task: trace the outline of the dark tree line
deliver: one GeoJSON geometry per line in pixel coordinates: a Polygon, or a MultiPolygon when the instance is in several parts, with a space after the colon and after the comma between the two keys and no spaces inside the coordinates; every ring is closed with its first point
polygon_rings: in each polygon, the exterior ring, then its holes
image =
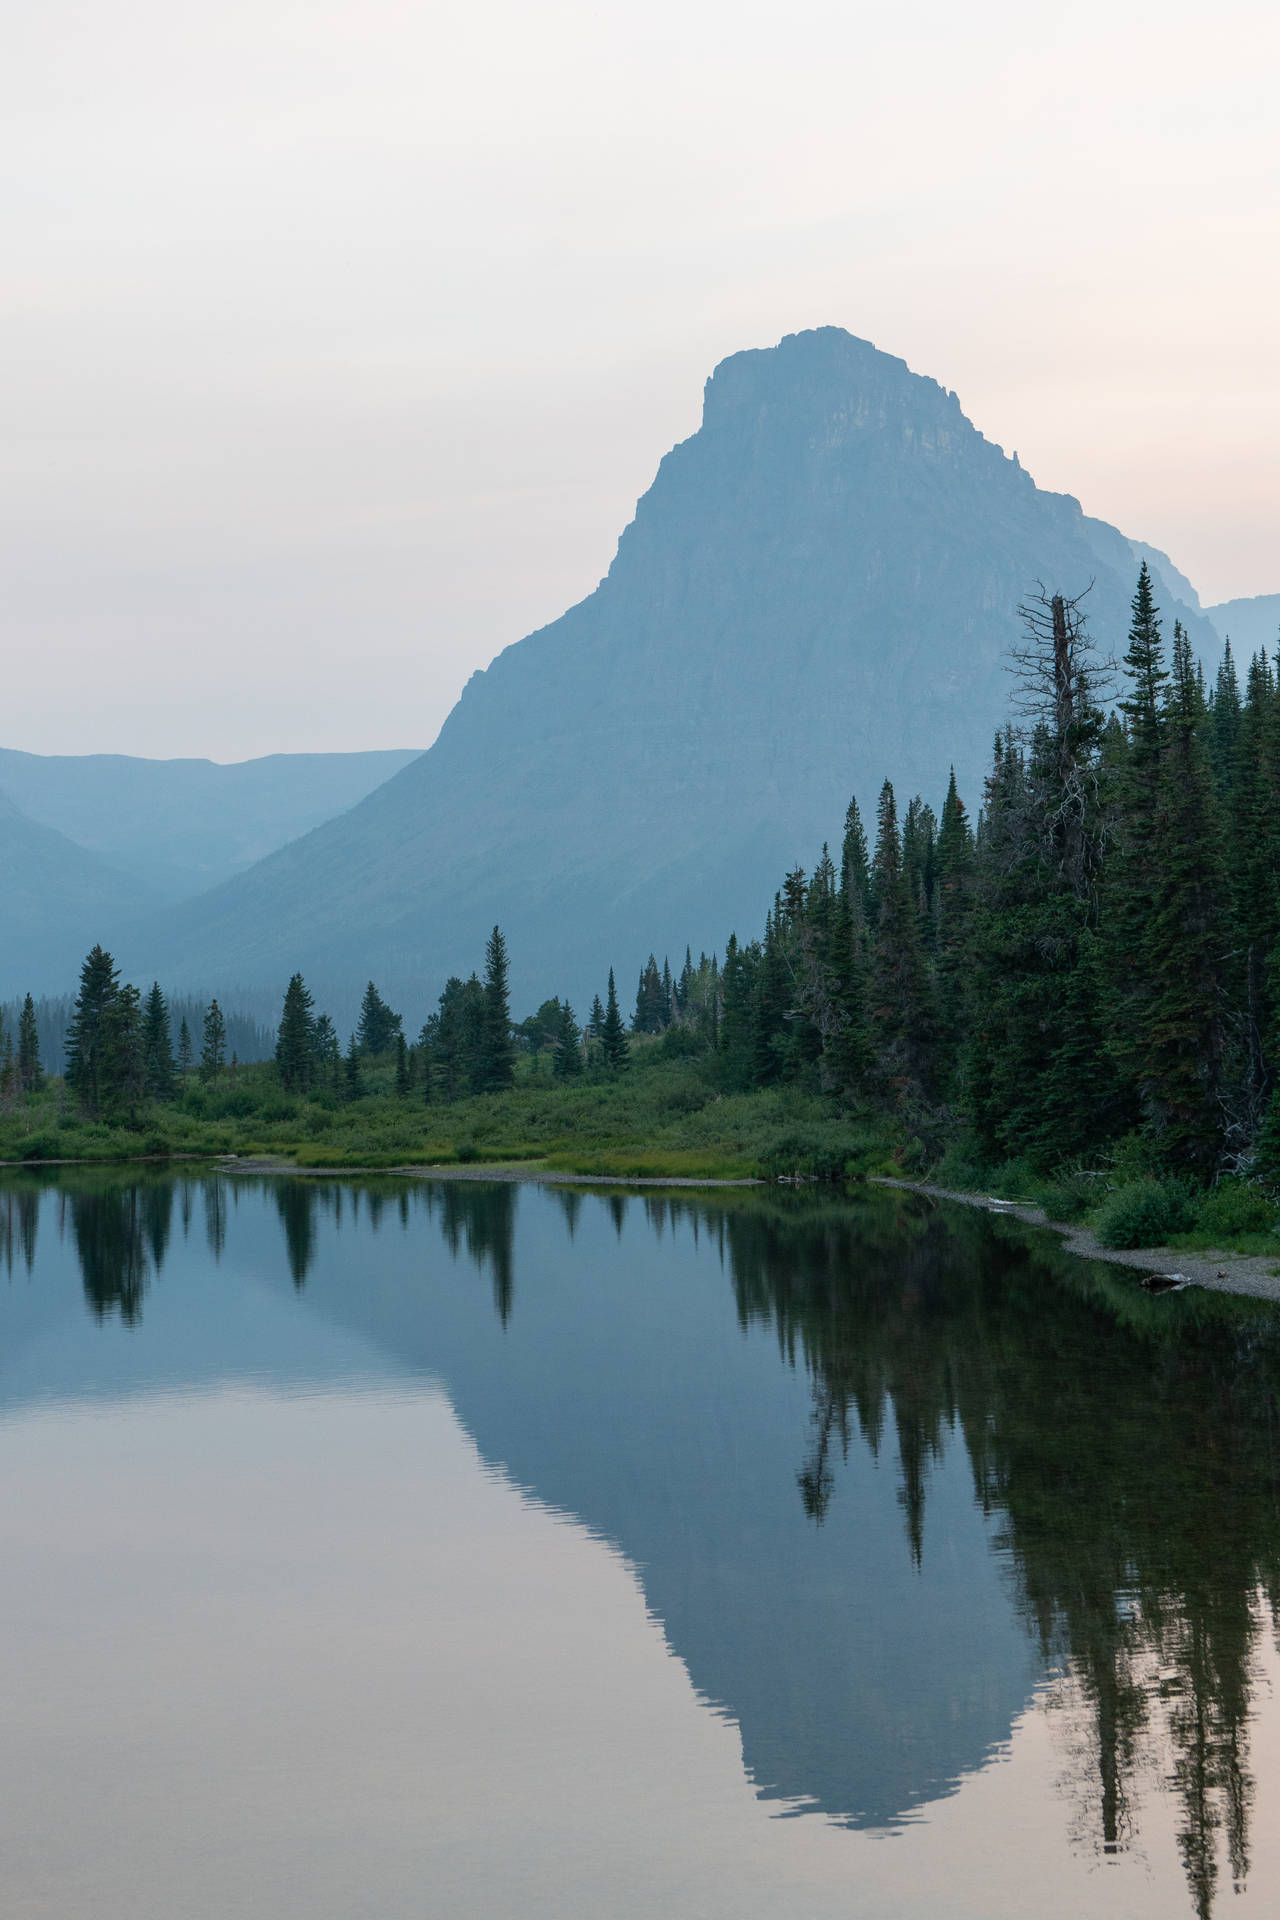
{"type": "MultiPolygon", "coordinates": [[[[850,1103],[895,1111],[925,1131],[965,1130],[985,1160],[1022,1157],[1043,1168],[1088,1155],[1130,1133],[1161,1163],[1203,1177],[1225,1168],[1280,1170],[1280,698],[1274,662],[1259,652],[1240,685],[1228,644],[1214,687],[1207,688],[1180,625],[1166,643],[1145,565],[1138,581],[1117,703],[1109,708],[1112,673],[1091,647],[1080,602],[1044,594],[1024,612],[1025,642],[1014,655],[1015,719],[998,733],[975,829],[952,779],[939,816],[917,796],[900,819],[892,784],[883,785],[870,849],[856,803],[850,802],[838,861],[825,847],[812,873],[789,872],[756,940],[729,940],[713,996],[715,1047],[726,1083],[743,1089],[793,1081],[823,1088],[850,1103]]],[[[637,1025],[668,1003],[652,961],[642,976],[637,1025]]]]}

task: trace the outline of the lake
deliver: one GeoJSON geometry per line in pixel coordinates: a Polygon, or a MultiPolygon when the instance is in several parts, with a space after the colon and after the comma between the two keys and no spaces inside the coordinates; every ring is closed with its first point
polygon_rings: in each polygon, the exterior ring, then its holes
{"type": "Polygon", "coordinates": [[[809,1916],[895,1920],[1272,1914],[1280,1908],[1280,1754],[1275,1611],[1280,1589],[1280,1311],[1196,1290],[1151,1297],[1128,1271],[1077,1261],[1011,1221],[882,1190],[845,1201],[810,1188],[630,1193],[485,1182],[146,1175],[81,1169],[0,1177],[0,1878],[7,1920],[268,1920],[809,1916]]]}

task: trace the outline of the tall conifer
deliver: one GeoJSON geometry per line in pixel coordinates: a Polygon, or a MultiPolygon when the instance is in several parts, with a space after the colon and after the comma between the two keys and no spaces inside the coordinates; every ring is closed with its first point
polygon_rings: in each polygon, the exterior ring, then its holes
{"type": "Polygon", "coordinates": [[[33,1093],[38,1091],[42,1082],[42,1076],[37,1019],[33,998],[29,992],[25,998],[19,1018],[17,1068],[19,1084],[24,1093],[33,1093]]]}
{"type": "Polygon", "coordinates": [[[605,1065],[612,1071],[620,1071],[628,1065],[629,1043],[618,1005],[614,973],[611,967],[609,974],[605,1010],[601,1033],[602,1053],[605,1065]]]}
{"type": "Polygon", "coordinates": [[[172,1099],[174,1092],[174,1065],[168,1004],[158,982],[154,982],[146,1001],[143,1019],[143,1044],[146,1090],[151,1099],[164,1102],[172,1099]]]}

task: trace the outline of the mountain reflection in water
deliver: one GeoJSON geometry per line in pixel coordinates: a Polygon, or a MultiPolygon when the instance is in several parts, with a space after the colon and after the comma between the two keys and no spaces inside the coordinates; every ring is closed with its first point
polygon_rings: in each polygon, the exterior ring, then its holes
{"type": "MultiPolygon", "coordinates": [[[[35,1395],[39,1383],[12,1384],[7,1363],[63,1310],[40,1290],[42,1232],[71,1242],[92,1316],[145,1333],[149,1289],[202,1238],[215,1263],[233,1245],[238,1266],[372,1344],[398,1375],[439,1375],[483,1455],[547,1505],[570,1512],[625,1553],[697,1690],[740,1724],[744,1761],[761,1796],[854,1826],[895,1827],[992,1757],[1038,1687],[1056,1713],[1073,1840],[1105,1858],[1135,1847],[1143,1791],[1171,1795],[1192,1911],[1208,1916],[1222,1880],[1246,1884],[1255,1793],[1248,1741],[1264,1637],[1275,1635],[1280,1569],[1275,1443],[1280,1316],[1255,1302],[1189,1292],[1152,1300],[1122,1272],[1073,1260],[1010,1222],[881,1191],[848,1203],[806,1193],[597,1194],[472,1181],[289,1179],[50,1171],[0,1181],[0,1264],[33,1280],[9,1296],[0,1406],[35,1395]],[[473,1268],[490,1282],[487,1304],[467,1278],[473,1268]],[[796,1420],[796,1391],[808,1397],[807,1434],[796,1420]]],[[[152,1377],[195,1379],[199,1363],[155,1352],[152,1377]]],[[[260,1358],[220,1352],[218,1378],[260,1358]]]]}

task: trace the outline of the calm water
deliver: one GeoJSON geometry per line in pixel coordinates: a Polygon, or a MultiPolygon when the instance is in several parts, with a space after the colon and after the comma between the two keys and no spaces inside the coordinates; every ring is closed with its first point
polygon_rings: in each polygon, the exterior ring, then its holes
{"type": "Polygon", "coordinates": [[[1274,1913],[1280,1909],[1280,1711],[1273,1696],[1280,1575],[1280,1317],[1255,1303],[1189,1294],[1150,1299],[1127,1274],[1073,1262],[1009,1223],[888,1193],[840,1206],[809,1194],[622,1196],[496,1185],[73,1175],[0,1182],[0,1889],[7,1920],[565,1916],[950,1918],[1274,1913]]]}

